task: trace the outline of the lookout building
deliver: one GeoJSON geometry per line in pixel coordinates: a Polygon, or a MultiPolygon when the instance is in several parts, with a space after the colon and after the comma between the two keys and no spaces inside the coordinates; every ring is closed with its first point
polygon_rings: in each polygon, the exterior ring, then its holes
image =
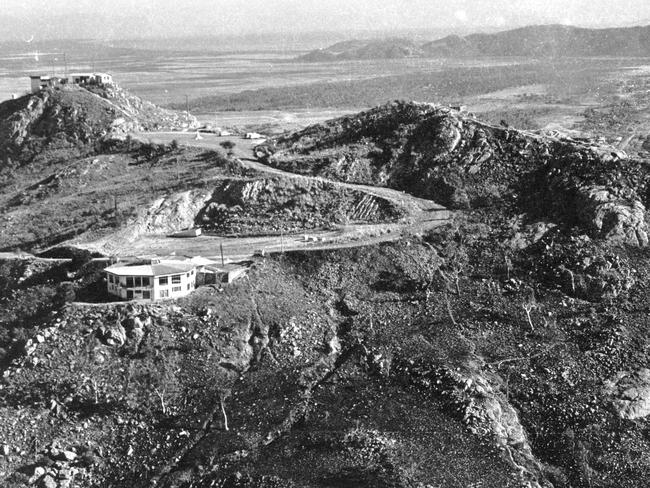
{"type": "Polygon", "coordinates": [[[140,265],[114,265],[105,269],[107,277],[107,290],[109,294],[128,300],[154,301],[163,299],[184,297],[195,289],[196,282],[197,268],[195,264],[187,262],[167,262],[163,263],[140,265]]]}
{"type": "Polygon", "coordinates": [[[83,86],[84,85],[97,85],[101,86],[113,84],[113,80],[110,74],[98,72],[87,72],[83,73],[74,73],[66,78],[60,78],[52,76],[42,75],[34,75],[30,76],[31,86],[31,93],[37,93],[44,89],[70,83],[83,86]]]}

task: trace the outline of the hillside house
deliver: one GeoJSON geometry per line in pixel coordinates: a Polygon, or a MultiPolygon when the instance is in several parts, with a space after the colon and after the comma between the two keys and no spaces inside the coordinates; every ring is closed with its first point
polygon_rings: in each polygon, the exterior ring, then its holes
{"type": "Polygon", "coordinates": [[[183,297],[194,291],[196,284],[197,266],[190,262],[153,262],[149,264],[138,264],[134,265],[116,264],[105,269],[107,282],[107,290],[109,294],[127,300],[153,301],[183,297]]]}
{"type": "Polygon", "coordinates": [[[244,137],[246,139],[263,139],[266,137],[258,133],[252,132],[248,132],[250,133],[246,133],[244,137]]]}

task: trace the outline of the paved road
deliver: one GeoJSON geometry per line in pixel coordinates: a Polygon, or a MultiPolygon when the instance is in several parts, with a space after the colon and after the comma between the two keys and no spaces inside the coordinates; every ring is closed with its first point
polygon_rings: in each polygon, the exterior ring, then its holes
{"type": "Polygon", "coordinates": [[[409,216],[400,223],[338,226],[335,230],[294,235],[239,238],[227,238],[215,236],[201,236],[197,238],[173,238],[157,235],[143,235],[134,241],[114,246],[94,247],[92,242],[79,246],[117,255],[160,256],[172,254],[211,257],[220,257],[221,247],[226,260],[233,261],[249,258],[260,251],[269,252],[278,252],[296,250],[313,250],[345,248],[396,240],[407,234],[425,232],[448,222],[452,212],[432,201],[414,197],[407,193],[387,188],[339,182],[317,177],[294,174],[264,165],[253,157],[253,148],[261,142],[233,137],[219,137],[212,134],[202,134],[200,139],[196,139],[196,133],[162,132],[139,132],[130,135],[135,139],[157,143],[169,143],[174,139],[181,145],[211,149],[219,149],[222,142],[229,140],[235,143],[234,155],[244,166],[265,173],[291,178],[323,182],[366,193],[394,202],[409,212],[409,216]]]}

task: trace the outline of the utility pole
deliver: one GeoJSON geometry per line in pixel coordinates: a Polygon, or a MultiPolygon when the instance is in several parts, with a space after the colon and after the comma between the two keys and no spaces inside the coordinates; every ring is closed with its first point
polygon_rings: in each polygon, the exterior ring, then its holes
{"type": "Polygon", "coordinates": [[[224,259],[223,248],[223,244],[221,241],[220,244],[221,260],[222,266],[225,266],[224,259]]]}
{"type": "Polygon", "coordinates": [[[283,228],[281,228],[281,253],[284,254],[284,241],[283,228]]]}

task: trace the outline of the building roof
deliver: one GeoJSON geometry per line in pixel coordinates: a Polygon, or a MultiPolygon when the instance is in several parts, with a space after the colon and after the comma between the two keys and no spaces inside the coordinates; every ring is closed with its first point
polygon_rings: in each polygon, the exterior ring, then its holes
{"type": "Polygon", "coordinates": [[[145,265],[125,266],[114,265],[104,269],[105,272],[120,276],[161,276],[185,273],[190,271],[196,268],[196,265],[191,263],[173,263],[165,262],[165,263],[145,265]]]}
{"type": "Polygon", "coordinates": [[[245,266],[233,263],[223,264],[225,265],[218,264],[214,263],[216,264],[204,266],[207,270],[218,273],[229,272],[227,273],[243,270],[249,269],[245,266]]]}
{"type": "Polygon", "coordinates": [[[81,77],[106,76],[111,76],[110,74],[102,72],[75,72],[77,73],[72,73],[68,76],[75,77],[81,77]]]}

